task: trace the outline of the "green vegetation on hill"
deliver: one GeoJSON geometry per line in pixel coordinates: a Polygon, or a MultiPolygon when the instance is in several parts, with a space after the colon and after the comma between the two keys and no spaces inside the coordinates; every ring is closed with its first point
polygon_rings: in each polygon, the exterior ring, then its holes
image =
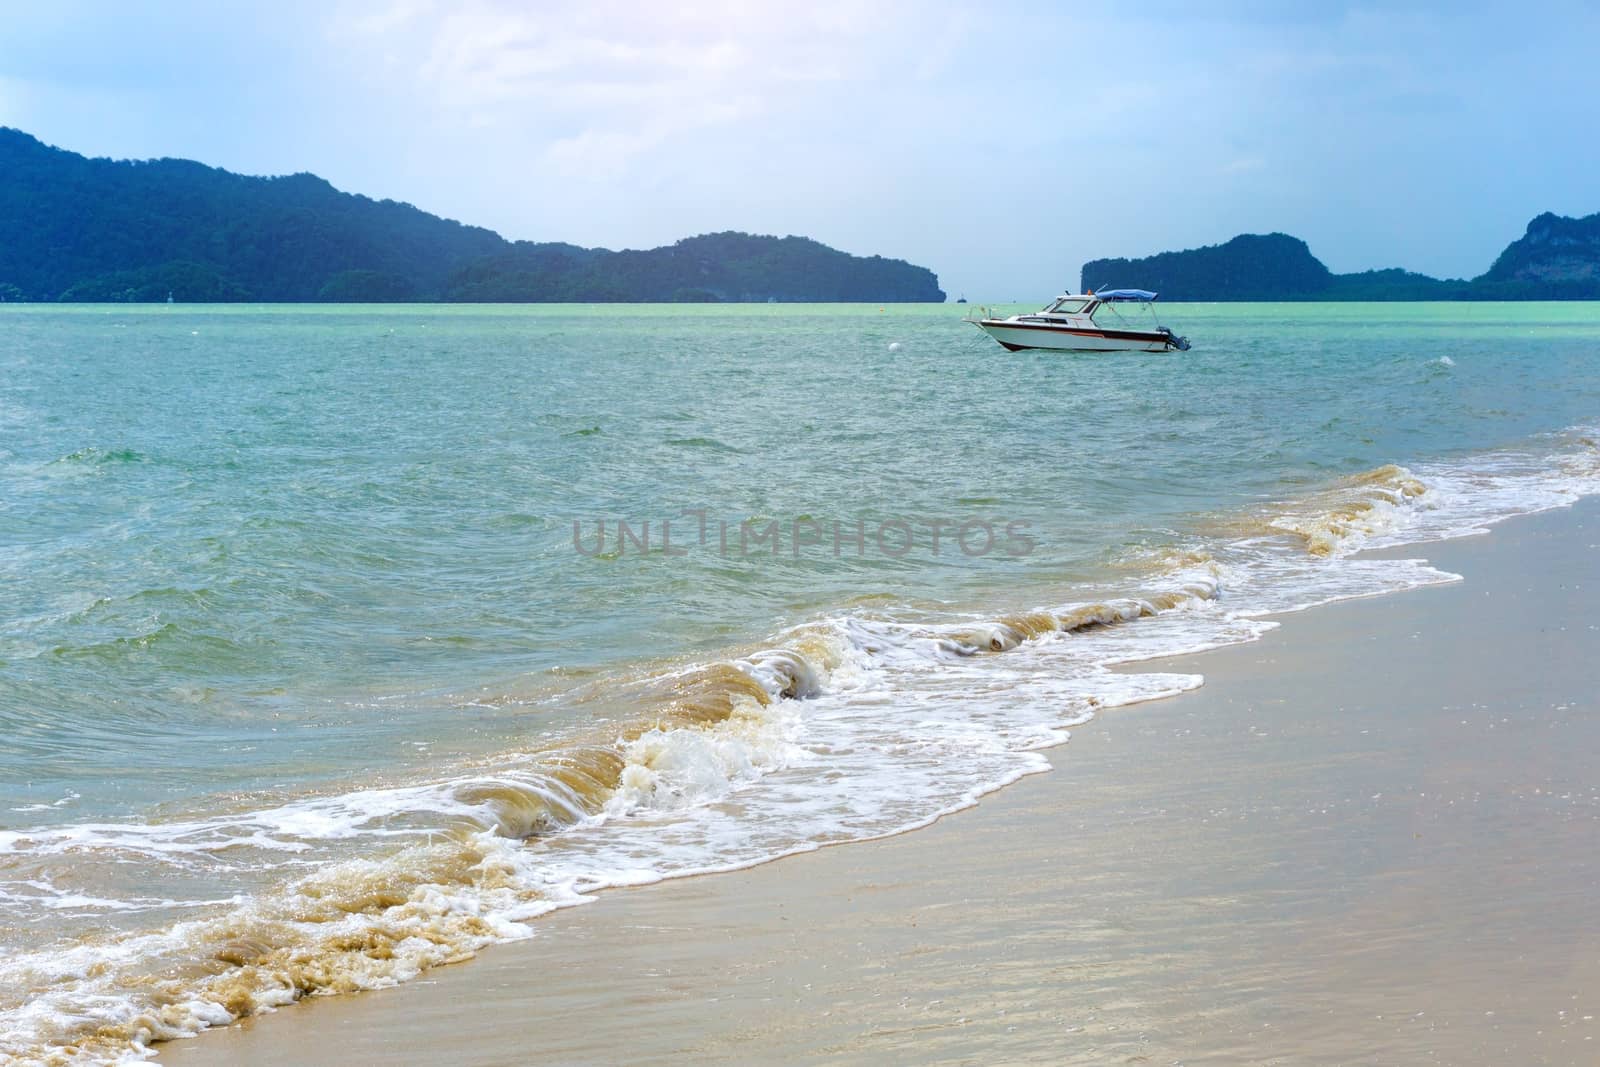
{"type": "Polygon", "coordinates": [[[1512,293],[1522,290],[1549,294],[1548,299],[1600,299],[1600,213],[1574,219],[1545,212],[1530,221],[1524,235],[1505,249],[1486,273],[1474,282],[1491,290],[1512,293]]]}
{"type": "Polygon", "coordinates": [[[1310,252],[1304,241],[1279,233],[1264,235],[1240,235],[1221,245],[1176,252],[1167,252],[1140,260],[1116,259],[1092,261],[1084,266],[1081,279],[1086,287],[1136,286],[1157,290],[1168,300],[1212,299],[1216,297],[1192,295],[1222,290],[1236,294],[1232,300],[1292,300],[1304,292],[1326,290],[1333,276],[1310,252]]]}
{"type": "Polygon", "coordinates": [[[1412,301],[1473,299],[1471,283],[1457,280],[1445,281],[1397,268],[1390,268],[1349,274],[1333,275],[1327,293],[1312,299],[1355,301],[1412,301]]]}
{"type": "Polygon", "coordinates": [[[1523,237],[1509,245],[1485,274],[1473,280],[1442,280],[1396,268],[1335,275],[1313,256],[1304,241],[1284,234],[1240,235],[1223,244],[1135,259],[1101,259],[1084,264],[1081,277],[1082,286],[1135,286],[1158,291],[1167,301],[1314,301],[1600,299],[1600,214],[1575,219],[1546,213],[1531,221],[1523,237]]]}
{"type": "Polygon", "coordinates": [[[852,256],[804,238],[722,233],[690,238],[663,249],[615,252],[557,243],[509,242],[491,231],[434,216],[407,204],[344,193],[311,174],[267,178],[242,176],[186,160],[120,161],[93,159],[51,147],[20,131],[0,127],[0,300],[141,301],[285,301],[381,302],[423,300],[520,302],[609,301],[805,301],[938,302],[945,299],[932,272],[898,260],[852,256]]]}
{"type": "Polygon", "coordinates": [[[726,232],[687,238],[671,246],[644,251],[609,252],[559,244],[517,244],[498,254],[461,267],[447,281],[443,295],[448,300],[486,302],[643,300],[657,302],[777,301],[943,301],[932,273],[895,260],[855,257],[802,237],[778,238],[726,232]]]}

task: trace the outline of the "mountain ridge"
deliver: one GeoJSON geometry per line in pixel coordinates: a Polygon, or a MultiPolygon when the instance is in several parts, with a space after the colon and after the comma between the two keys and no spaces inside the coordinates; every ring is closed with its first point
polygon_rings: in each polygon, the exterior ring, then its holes
{"type": "Polygon", "coordinates": [[[1473,279],[1439,279],[1395,267],[1336,275],[1312,254],[1305,241],[1284,233],[1241,234],[1221,244],[1134,258],[1102,258],[1085,263],[1080,273],[1080,287],[1133,286],[1159,291],[1168,301],[1563,300],[1600,298],[1600,213],[1575,219],[1546,212],[1532,219],[1521,237],[1507,246],[1485,273],[1473,279]]]}
{"type": "Polygon", "coordinates": [[[657,249],[615,251],[553,242],[510,241],[490,230],[433,215],[409,204],[340,191],[316,174],[252,177],[181,159],[122,161],[89,157],[51,146],[20,130],[0,126],[0,300],[133,301],[163,300],[309,302],[487,301],[492,302],[804,301],[943,302],[934,272],[894,258],[854,256],[806,238],[724,232],[690,237],[657,249]]]}

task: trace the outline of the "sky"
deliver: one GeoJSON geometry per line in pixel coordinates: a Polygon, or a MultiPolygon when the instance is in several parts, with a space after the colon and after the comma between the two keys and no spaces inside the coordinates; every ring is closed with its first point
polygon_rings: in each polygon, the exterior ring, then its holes
{"type": "Polygon", "coordinates": [[[84,155],[123,158],[184,157],[248,174],[318,173],[343,190],[399,200],[519,239],[645,249],[718,229],[806,236],[856,254],[879,254],[933,268],[953,300],[1036,300],[1075,285],[1083,261],[1219,243],[1240,232],[1296,234],[1335,272],[1395,266],[1449,278],[1479,275],[1535,214],[1600,212],[1600,6],[1574,3],[1211,3],[1057,4],[866,0],[749,3],[280,0],[260,3],[0,0],[0,122],[84,155]]]}

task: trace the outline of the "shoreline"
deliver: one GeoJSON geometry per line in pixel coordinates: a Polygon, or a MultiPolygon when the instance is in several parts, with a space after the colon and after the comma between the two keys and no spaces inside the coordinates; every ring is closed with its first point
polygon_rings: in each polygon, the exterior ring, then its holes
{"type": "Polygon", "coordinates": [[[720,1060],[1162,1062],[1584,1062],[1593,1057],[1600,939],[1584,932],[1595,925],[1600,793],[1583,775],[1600,726],[1592,721],[1600,634],[1583,614],[1582,585],[1600,589],[1600,500],[1505,521],[1487,535],[1373,553],[1428,560],[1466,580],[1277,616],[1281,626],[1253,643],[1121,667],[1122,673],[1203,672],[1207,685],[1180,697],[1109,710],[1047,754],[1054,771],[1025,778],[915,832],[787,857],[752,868],[615,892],[536,921],[533,939],[489,948],[473,961],[360,997],[320,998],[157,1049],[161,1063],[465,1063],[720,1060]]]}

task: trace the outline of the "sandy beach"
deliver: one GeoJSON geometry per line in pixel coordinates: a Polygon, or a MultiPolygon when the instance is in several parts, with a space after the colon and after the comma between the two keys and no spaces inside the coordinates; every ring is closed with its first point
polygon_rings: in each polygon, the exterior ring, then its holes
{"type": "Polygon", "coordinates": [[[1465,577],[1454,584],[1294,613],[1260,642],[1135,668],[1203,672],[1205,688],[1179,698],[1110,710],[1049,754],[1054,766],[920,832],[788,858],[749,870],[606,893],[593,904],[540,919],[535,937],[388,991],[313,1001],[159,1049],[165,1064],[861,1063],[1580,1064],[1600,1061],[1600,785],[1593,768],[1600,741],[1600,638],[1593,607],[1600,580],[1600,500],[1504,524],[1487,536],[1400,550],[1465,577]]]}

